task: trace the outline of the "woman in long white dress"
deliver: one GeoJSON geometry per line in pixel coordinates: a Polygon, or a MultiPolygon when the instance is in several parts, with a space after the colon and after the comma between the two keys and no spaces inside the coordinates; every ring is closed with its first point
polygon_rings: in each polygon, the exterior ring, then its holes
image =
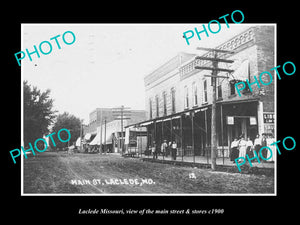
{"type": "Polygon", "coordinates": [[[250,137],[248,137],[247,139],[246,150],[246,154],[250,157],[248,158],[253,158],[254,155],[253,150],[253,143],[250,139],[250,137]]]}
{"type": "MultiPolygon", "coordinates": [[[[254,151],[255,151],[258,158],[260,158],[260,154],[259,152],[261,148],[261,139],[259,134],[258,133],[254,141],[254,148],[253,153],[254,155],[254,151]]],[[[257,160],[256,158],[255,161],[257,160]]]]}
{"type": "Polygon", "coordinates": [[[233,142],[231,144],[231,149],[230,160],[234,162],[235,164],[235,159],[238,158],[239,154],[238,145],[239,143],[236,137],[233,142]]]}
{"type": "Polygon", "coordinates": [[[239,144],[239,157],[243,157],[246,158],[246,149],[247,143],[244,138],[245,137],[242,137],[239,144]]]}
{"type": "Polygon", "coordinates": [[[267,152],[267,157],[269,162],[275,161],[276,153],[275,145],[270,145],[275,142],[275,140],[271,134],[267,139],[267,145],[272,151],[272,155],[271,157],[271,153],[268,149],[267,152]]]}

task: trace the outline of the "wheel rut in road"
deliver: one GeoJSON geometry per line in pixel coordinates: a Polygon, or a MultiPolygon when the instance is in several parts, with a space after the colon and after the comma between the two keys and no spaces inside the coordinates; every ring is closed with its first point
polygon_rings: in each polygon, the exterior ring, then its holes
{"type": "Polygon", "coordinates": [[[146,185],[139,186],[141,185],[125,184],[127,185],[114,185],[106,184],[103,180],[117,179],[132,178],[136,178],[135,175],[131,175],[117,171],[117,169],[111,168],[107,170],[108,165],[104,161],[102,166],[98,166],[92,163],[87,163],[82,159],[78,156],[70,156],[72,157],[66,156],[68,157],[58,157],[66,166],[70,174],[77,180],[87,180],[91,181],[85,185],[77,185],[77,187],[82,187],[84,193],[98,193],[105,194],[120,193],[124,194],[137,193],[153,193],[146,185]],[[102,184],[94,184],[91,182],[95,179],[100,179],[102,184]],[[98,187],[101,186],[101,188],[98,187]]]}

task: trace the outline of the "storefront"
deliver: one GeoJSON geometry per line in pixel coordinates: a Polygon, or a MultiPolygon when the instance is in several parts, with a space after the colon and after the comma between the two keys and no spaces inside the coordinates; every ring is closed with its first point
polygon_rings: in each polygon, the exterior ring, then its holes
{"type": "MultiPolygon", "coordinates": [[[[145,121],[135,125],[138,126],[142,126],[147,128],[147,150],[151,149],[155,144],[159,152],[161,144],[165,141],[170,145],[174,140],[176,142],[178,150],[177,152],[178,156],[204,156],[208,143],[210,139],[209,135],[210,129],[208,125],[210,122],[209,116],[212,116],[209,107],[203,107],[195,109],[186,111],[168,116],[162,117],[156,119],[145,121]]],[[[144,154],[148,154],[147,152],[144,154]]]]}
{"type": "Polygon", "coordinates": [[[125,128],[125,140],[124,145],[125,143],[125,149],[127,153],[133,153],[137,155],[141,155],[142,154],[146,151],[147,141],[147,134],[146,127],[138,127],[132,126],[128,126],[126,127],[125,128]]]}
{"type": "Polygon", "coordinates": [[[264,128],[264,132],[274,137],[275,131],[275,117],[274,112],[264,112],[263,114],[264,128]]]}
{"type": "MultiPolygon", "coordinates": [[[[223,123],[224,125],[223,132],[223,146],[222,143],[219,138],[219,145],[222,145],[225,149],[225,155],[229,158],[229,151],[231,143],[235,137],[239,139],[242,135],[245,139],[250,138],[253,142],[255,138],[259,132],[258,125],[258,99],[250,99],[252,100],[247,100],[236,102],[222,102],[223,123]]],[[[220,137],[220,135],[217,136],[220,137]]]]}
{"type": "MultiPolygon", "coordinates": [[[[177,145],[178,150],[177,152],[178,156],[210,156],[211,134],[211,105],[207,105],[168,116],[162,117],[156,119],[145,121],[135,125],[138,126],[143,126],[147,128],[147,149],[150,149],[155,144],[160,152],[160,147],[164,140],[168,143],[175,141],[177,145]]],[[[244,138],[249,138],[253,141],[259,132],[258,125],[258,107],[259,103],[258,99],[250,99],[246,100],[221,102],[217,102],[217,144],[218,148],[217,157],[229,157],[230,144],[234,138],[244,136],[244,138]]],[[[269,120],[270,124],[273,121],[269,120]]]]}

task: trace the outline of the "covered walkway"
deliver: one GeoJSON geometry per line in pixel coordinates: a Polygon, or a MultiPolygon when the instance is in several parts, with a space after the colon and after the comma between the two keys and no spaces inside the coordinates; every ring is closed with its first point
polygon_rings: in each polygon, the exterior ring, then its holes
{"type": "MultiPolygon", "coordinates": [[[[211,163],[211,159],[209,155],[209,157],[203,156],[194,156],[196,157],[190,156],[186,156],[180,157],[182,156],[177,156],[176,160],[174,160],[169,156],[158,155],[157,159],[153,160],[161,161],[180,162],[193,163],[197,163],[205,165],[205,164],[210,165],[211,163]]],[[[221,165],[237,167],[236,163],[231,161],[230,160],[230,159],[226,157],[217,157],[217,162],[216,160],[217,165],[221,165]]],[[[253,167],[266,168],[274,168],[276,163],[272,162],[267,162],[262,160],[261,163],[256,162],[252,162],[253,167]]],[[[148,159],[153,159],[153,154],[150,155],[140,154],[137,152],[131,151],[133,153],[132,156],[148,159]]]]}

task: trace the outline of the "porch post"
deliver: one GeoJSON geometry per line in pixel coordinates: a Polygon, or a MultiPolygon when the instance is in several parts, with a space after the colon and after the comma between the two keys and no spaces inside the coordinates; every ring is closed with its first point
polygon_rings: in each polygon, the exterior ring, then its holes
{"type": "Polygon", "coordinates": [[[172,120],[173,120],[171,116],[170,126],[171,124],[171,145],[173,142],[173,124],[172,120]]]}
{"type": "Polygon", "coordinates": [[[258,127],[258,132],[261,136],[262,133],[264,133],[264,127],[263,112],[263,103],[262,101],[258,101],[257,111],[258,127]]]}
{"type": "MultiPolygon", "coordinates": [[[[164,120],[162,120],[162,141],[161,146],[164,142],[164,126],[163,128],[164,124],[164,120]]],[[[165,148],[165,152],[161,153],[163,154],[163,161],[164,159],[164,155],[166,151],[166,150],[165,148]]]]}
{"type": "Polygon", "coordinates": [[[207,164],[209,164],[208,151],[206,151],[207,149],[208,138],[207,131],[207,110],[205,110],[205,132],[206,130],[205,139],[206,137],[205,146],[205,152],[207,156],[207,164]]]}
{"type": "Polygon", "coordinates": [[[222,147],[223,161],[223,166],[224,164],[224,149],[223,136],[223,132],[224,134],[223,129],[223,111],[222,102],[220,105],[221,109],[220,112],[221,116],[220,114],[221,120],[221,141],[222,147]]]}
{"type": "Polygon", "coordinates": [[[195,152],[194,137],[194,111],[192,111],[191,114],[191,118],[192,132],[192,141],[193,155],[193,161],[195,164],[195,152]]]}
{"type": "Polygon", "coordinates": [[[180,116],[180,136],[181,140],[180,138],[181,142],[181,147],[182,161],[183,161],[184,152],[183,143],[183,126],[182,113],[180,116]]]}
{"type": "MultiPolygon", "coordinates": [[[[147,137],[146,150],[145,151],[147,151],[147,157],[149,154],[149,138],[150,140],[149,135],[149,127],[151,126],[147,125],[146,124],[147,133],[147,137]]],[[[145,152],[144,153],[144,158],[145,156],[145,152]]]]}

